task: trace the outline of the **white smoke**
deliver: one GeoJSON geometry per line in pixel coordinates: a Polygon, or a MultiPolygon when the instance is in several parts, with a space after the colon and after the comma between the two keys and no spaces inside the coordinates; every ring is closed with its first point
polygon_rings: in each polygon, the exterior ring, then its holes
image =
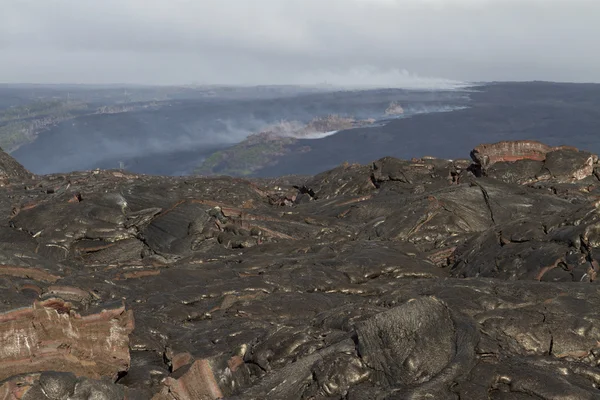
{"type": "Polygon", "coordinates": [[[400,68],[383,70],[370,66],[357,67],[346,70],[319,70],[301,75],[296,83],[301,84],[319,84],[342,88],[355,89],[384,88],[412,89],[427,90],[448,90],[464,88],[470,85],[470,83],[461,81],[432,77],[423,77],[400,68]]]}

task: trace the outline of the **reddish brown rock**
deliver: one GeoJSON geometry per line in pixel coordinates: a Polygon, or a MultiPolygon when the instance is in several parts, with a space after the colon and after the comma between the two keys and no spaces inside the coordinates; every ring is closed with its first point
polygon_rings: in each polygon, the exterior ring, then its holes
{"type": "Polygon", "coordinates": [[[19,374],[47,371],[73,372],[78,375],[97,379],[103,377],[116,378],[119,372],[126,371],[130,366],[129,343],[129,335],[134,329],[133,311],[126,311],[123,305],[83,317],[73,310],[71,304],[59,299],[49,299],[42,302],[35,302],[32,307],[13,310],[0,315],[0,380],[19,374]]]}
{"type": "Polygon", "coordinates": [[[524,140],[522,141],[505,141],[492,144],[482,144],[478,146],[471,152],[471,156],[474,161],[483,167],[487,167],[497,162],[511,162],[526,159],[541,161],[545,160],[547,153],[553,150],[553,148],[540,142],[524,140]]]}
{"type": "Polygon", "coordinates": [[[137,279],[145,277],[152,276],[160,275],[161,271],[159,270],[138,270],[140,271],[135,271],[122,273],[118,273],[115,279],[116,280],[120,280],[137,279]]]}
{"type": "Polygon", "coordinates": [[[223,394],[218,384],[209,361],[205,359],[195,361],[188,370],[178,377],[173,376],[165,379],[164,383],[165,387],[160,393],[153,397],[153,400],[211,400],[223,398],[223,394]]]}
{"type": "Polygon", "coordinates": [[[181,368],[194,362],[194,358],[189,352],[185,352],[175,353],[170,348],[166,351],[165,355],[168,360],[170,360],[171,366],[171,370],[174,372],[181,368]]]}
{"type": "Polygon", "coordinates": [[[193,355],[188,352],[175,353],[172,349],[167,349],[165,356],[171,363],[172,375],[162,380],[162,390],[154,396],[152,400],[213,400],[241,394],[240,390],[251,385],[251,373],[244,359],[244,354],[247,349],[246,345],[236,349],[236,354],[221,354],[206,358],[195,359],[193,355]]]}
{"type": "Polygon", "coordinates": [[[23,267],[7,265],[0,265],[0,275],[24,278],[30,278],[42,282],[53,283],[60,279],[60,277],[52,274],[44,270],[39,268],[29,267],[23,267]]]}
{"type": "Polygon", "coordinates": [[[531,184],[539,182],[546,182],[550,184],[563,183],[572,183],[583,180],[593,175],[598,161],[598,156],[591,153],[579,150],[573,147],[565,146],[551,147],[539,142],[531,141],[518,141],[510,142],[506,141],[493,144],[484,144],[476,147],[471,153],[471,157],[475,162],[474,169],[479,171],[483,175],[509,183],[526,184],[531,184]]]}
{"type": "Polygon", "coordinates": [[[564,146],[552,147],[537,141],[525,140],[519,141],[505,141],[492,144],[482,144],[474,148],[471,153],[471,158],[478,164],[485,168],[497,162],[512,162],[526,159],[530,160],[543,161],[546,159],[546,154],[552,151],[564,149],[578,150],[572,147],[564,146]]]}
{"type": "Polygon", "coordinates": [[[39,374],[32,374],[16,377],[6,381],[0,386],[0,400],[20,400],[27,394],[34,384],[39,378],[39,374]]]}

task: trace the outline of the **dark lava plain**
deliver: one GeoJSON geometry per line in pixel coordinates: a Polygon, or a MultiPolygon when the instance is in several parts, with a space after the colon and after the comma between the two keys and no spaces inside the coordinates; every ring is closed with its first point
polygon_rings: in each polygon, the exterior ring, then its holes
{"type": "Polygon", "coordinates": [[[515,399],[600,399],[600,293],[598,286],[600,235],[600,167],[597,156],[588,152],[524,141],[477,147],[470,160],[416,159],[408,161],[387,157],[366,165],[346,164],[308,178],[293,176],[274,179],[252,179],[144,176],[112,170],[35,176],[1,152],[0,250],[0,399],[48,400],[87,399],[131,399],[176,400],[209,399],[515,399]]]}

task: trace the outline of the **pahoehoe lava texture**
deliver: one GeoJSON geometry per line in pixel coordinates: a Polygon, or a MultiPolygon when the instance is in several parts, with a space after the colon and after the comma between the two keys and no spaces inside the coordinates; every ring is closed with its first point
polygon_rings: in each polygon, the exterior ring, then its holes
{"type": "Polygon", "coordinates": [[[598,288],[600,233],[600,166],[596,155],[569,147],[553,147],[522,140],[479,146],[472,151],[472,160],[412,159],[383,158],[369,165],[344,165],[312,177],[290,176],[276,179],[172,178],[109,171],[33,176],[5,154],[0,154],[2,224],[0,230],[0,399],[50,400],[89,399],[123,400],[262,399],[600,399],[600,292],[598,288]]]}

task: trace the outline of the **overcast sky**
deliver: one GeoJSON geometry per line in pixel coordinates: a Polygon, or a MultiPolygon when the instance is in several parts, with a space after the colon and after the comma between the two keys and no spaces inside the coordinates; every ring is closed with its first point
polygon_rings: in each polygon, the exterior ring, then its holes
{"type": "Polygon", "coordinates": [[[259,84],[311,84],[327,82],[331,84],[393,86],[438,85],[454,81],[511,80],[600,81],[600,0],[0,0],[0,82],[77,83],[134,83],[157,84],[206,83],[259,84]]]}

